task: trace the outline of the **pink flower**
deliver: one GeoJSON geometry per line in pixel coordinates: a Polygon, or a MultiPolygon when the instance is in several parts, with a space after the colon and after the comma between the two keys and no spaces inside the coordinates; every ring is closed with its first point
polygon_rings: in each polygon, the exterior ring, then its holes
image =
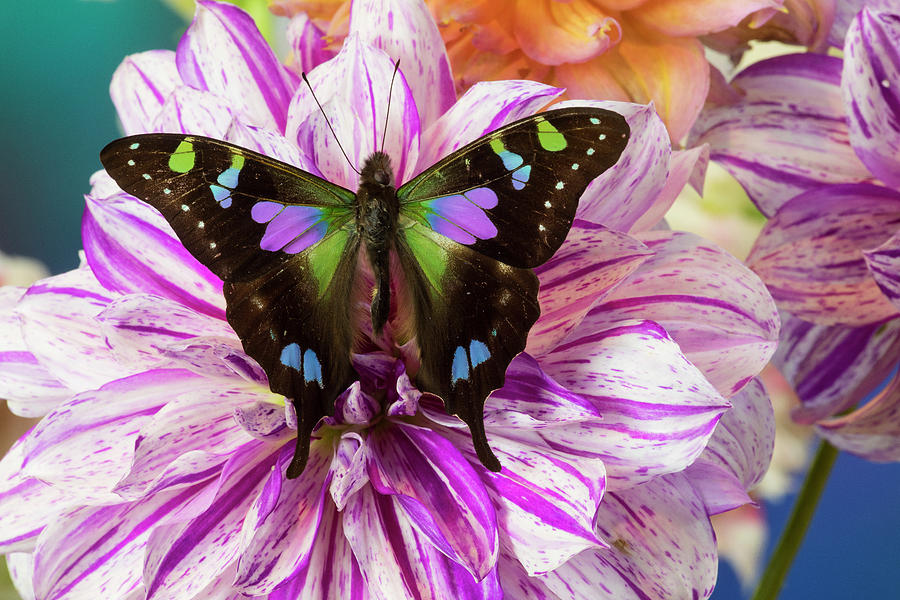
{"type": "MultiPolygon", "coordinates": [[[[484,416],[489,439],[505,469],[493,474],[478,463],[466,425],[445,414],[437,398],[414,388],[394,352],[375,351],[354,358],[361,380],[346,390],[314,437],[306,470],[294,481],[283,478],[295,442],[283,397],[270,393],[264,375],[225,322],[221,283],[186,252],[159,213],[119,190],[103,171],[94,176],[84,219],[85,262],[80,269],[0,294],[0,393],[18,413],[45,416],[0,463],[0,541],[21,590],[48,599],[77,595],[107,598],[371,597],[496,598],[504,591],[529,597],[629,597],[708,596],[714,583],[717,556],[708,515],[740,505],[769,460],[772,409],[755,377],[773,351],[779,320],[760,281],[730,256],[693,236],[650,230],[703,158],[700,152],[670,153],[665,128],[649,107],[599,102],[626,115],[633,135],[619,165],[591,184],[565,246],[540,269],[542,317],[531,331],[527,350],[510,364],[505,387],[489,396],[484,416]]],[[[181,131],[219,137],[263,152],[352,188],[356,182],[305,87],[275,59],[246,15],[234,7],[205,0],[175,53],[156,50],[127,58],[114,75],[111,91],[126,132],[181,131]]],[[[400,182],[468,141],[544,106],[562,91],[528,81],[482,83],[455,99],[441,39],[424,6],[397,2],[390,21],[379,11],[358,19],[340,53],[325,63],[313,28],[291,28],[295,64],[304,68],[354,163],[372,152],[381,136],[394,57],[402,61],[390,109],[403,117],[386,138],[400,182]]]]}

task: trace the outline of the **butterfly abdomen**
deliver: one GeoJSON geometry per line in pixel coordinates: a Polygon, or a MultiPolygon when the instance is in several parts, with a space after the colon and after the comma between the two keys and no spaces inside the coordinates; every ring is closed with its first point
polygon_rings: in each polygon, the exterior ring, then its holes
{"type": "Polygon", "coordinates": [[[372,324],[375,335],[379,336],[390,312],[390,251],[396,239],[399,214],[399,204],[393,182],[393,173],[389,157],[381,152],[375,152],[366,161],[360,174],[360,185],[356,195],[357,203],[357,232],[364,241],[367,253],[375,278],[375,292],[371,307],[372,324]]]}

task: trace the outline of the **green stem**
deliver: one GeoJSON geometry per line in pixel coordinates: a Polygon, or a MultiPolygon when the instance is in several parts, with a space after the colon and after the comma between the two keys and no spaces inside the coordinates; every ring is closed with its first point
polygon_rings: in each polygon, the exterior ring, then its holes
{"type": "Polygon", "coordinates": [[[792,563],[804,539],[818,503],[838,454],[838,450],[826,441],[822,440],[811,465],[799,494],[796,499],[790,518],[772,555],[754,594],[751,600],[774,600],[777,596],[792,563]]]}

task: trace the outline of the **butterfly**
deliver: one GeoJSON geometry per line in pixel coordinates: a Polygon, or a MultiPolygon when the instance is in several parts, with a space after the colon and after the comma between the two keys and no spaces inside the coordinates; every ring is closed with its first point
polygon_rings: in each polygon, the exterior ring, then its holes
{"type": "Polygon", "coordinates": [[[296,479],[306,466],[312,432],[321,417],[333,414],[336,398],[357,379],[350,357],[360,340],[360,320],[352,307],[363,281],[374,279],[373,294],[362,301],[370,304],[372,336],[381,336],[393,312],[411,315],[406,326],[392,328],[399,344],[415,339],[419,365],[414,380],[420,389],[441,396],[448,413],[457,415],[470,429],[476,454],[485,467],[496,472],[502,467],[487,442],[482,415],[486,396],[503,385],[507,365],[525,348],[528,332],[539,316],[538,280],[531,269],[548,261],[569,233],[579,200],[589,183],[617,162],[629,139],[630,128],[622,115],[605,109],[581,107],[551,110],[510,123],[462,147],[396,189],[389,156],[375,151],[364,163],[356,193],[293,166],[224,141],[189,134],[159,133],[130,136],[110,142],[101,152],[101,163],[121,188],[160,211],[190,253],[223,280],[227,319],[246,351],[266,372],[271,390],[292,400],[298,423],[296,448],[286,476],[296,479]]]}

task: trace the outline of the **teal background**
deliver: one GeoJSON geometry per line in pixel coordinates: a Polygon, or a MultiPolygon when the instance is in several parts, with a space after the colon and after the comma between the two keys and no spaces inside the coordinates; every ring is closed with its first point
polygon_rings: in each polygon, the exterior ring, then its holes
{"type": "MultiPolygon", "coordinates": [[[[2,192],[0,199],[0,251],[41,258],[56,273],[76,267],[84,193],[89,190],[89,176],[100,167],[98,151],[119,133],[108,91],[110,76],[125,55],[149,49],[174,48],[186,24],[161,3],[148,0],[22,2],[6,0],[0,20],[0,117],[3,151],[0,169],[2,192]]],[[[900,556],[900,465],[877,465],[846,455],[840,457],[808,536],[781,597],[787,599],[896,598],[900,556]]],[[[723,563],[714,600],[744,598],[730,569],[723,563]]],[[[764,507],[776,534],[784,524],[793,498],[764,507]]],[[[0,575],[0,599],[17,597],[5,587],[0,575]]]]}

